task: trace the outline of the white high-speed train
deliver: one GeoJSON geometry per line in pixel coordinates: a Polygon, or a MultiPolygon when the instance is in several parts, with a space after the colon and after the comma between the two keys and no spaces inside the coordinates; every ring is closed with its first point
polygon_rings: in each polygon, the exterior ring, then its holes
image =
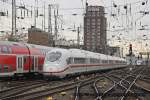
{"type": "Polygon", "coordinates": [[[102,70],[109,69],[113,69],[117,68],[126,67],[126,60],[122,58],[116,57],[111,56],[97,53],[95,53],[88,51],[77,49],[62,49],[56,48],[58,49],[54,49],[47,53],[44,63],[43,68],[43,72],[41,73],[45,76],[54,76],[62,78],[66,76],[75,74],[88,72],[102,70]]]}

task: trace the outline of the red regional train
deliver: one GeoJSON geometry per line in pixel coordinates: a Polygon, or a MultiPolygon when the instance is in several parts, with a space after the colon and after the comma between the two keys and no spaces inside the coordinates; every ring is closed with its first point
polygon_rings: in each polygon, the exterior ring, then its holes
{"type": "Polygon", "coordinates": [[[48,47],[44,46],[30,44],[24,43],[11,42],[5,41],[0,41],[0,77],[6,77],[20,75],[31,72],[39,72],[41,71],[43,66],[44,60],[46,53],[52,49],[52,47],[48,47]]]}

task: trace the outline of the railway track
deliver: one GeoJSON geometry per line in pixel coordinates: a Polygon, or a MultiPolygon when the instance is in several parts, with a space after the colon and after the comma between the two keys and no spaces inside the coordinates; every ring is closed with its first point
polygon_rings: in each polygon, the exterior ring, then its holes
{"type": "Polygon", "coordinates": [[[150,80],[144,79],[139,79],[135,81],[135,84],[133,88],[131,89],[140,96],[140,100],[149,100],[150,96],[150,80]]]}
{"type": "MultiPolygon", "coordinates": [[[[85,99],[90,100],[90,96],[95,97],[93,100],[101,100],[105,97],[107,97],[111,95],[115,95],[118,96],[118,91],[122,90],[121,93],[123,94],[125,92],[126,88],[120,85],[120,82],[124,80],[125,80],[125,78],[123,79],[116,77],[118,78],[109,78],[111,77],[104,74],[105,75],[101,76],[102,77],[93,82],[93,87],[95,88],[93,88],[95,92],[91,93],[92,92],[88,93],[87,92],[85,88],[85,94],[84,91],[81,92],[82,87],[79,85],[76,89],[75,95],[75,99],[73,100],[87,100],[85,99]],[[105,84],[106,85],[106,83],[107,82],[107,86],[104,86],[100,86],[100,89],[99,87],[97,84],[99,81],[102,85],[102,80],[104,79],[105,80],[107,79],[107,81],[105,82],[106,81],[103,81],[105,84]],[[112,94],[110,94],[115,87],[115,91],[117,91],[112,94]],[[87,96],[87,98],[80,97],[83,95],[83,96],[87,96]],[[108,84],[109,82],[109,86],[108,84]],[[103,89],[104,88],[106,89],[103,89]]],[[[83,86],[86,88],[88,87],[83,86]]],[[[128,77],[131,75],[127,76],[128,77]]]]}
{"type": "Polygon", "coordinates": [[[1,85],[0,89],[0,93],[3,91],[10,90],[14,88],[18,88],[17,87],[19,88],[20,85],[20,87],[24,85],[26,86],[28,84],[39,83],[37,82],[41,83],[39,82],[45,82],[42,80],[10,80],[12,81],[4,80],[0,80],[0,87],[1,85]]]}
{"type": "Polygon", "coordinates": [[[139,99],[140,100],[149,100],[150,95],[149,97],[150,93],[150,92],[148,88],[150,85],[150,84],[149,80],[145,80],[144,78],[144,81],[141,77],[141,76],[146,73],[144,72],[148,70],[147,69],[146,67],[145,69],[141,70],[139,74],[136,76],[132,76],[135,77],[134,80],[135,81],[130,82],[130,85],[126,91],[125,94],[121,99],[121,100],[125,100],[132,99],[132,98],[133,95],[139,99]],[[141,82],[139,83],[144,83],[139,86],[137,83],[137,81],[139,81],[141,82]],[[132,91],[132,96],[131,95],[127,95],[132,91]],[[144,88],[141,86],[149,86],[145,88],[144,88]],[[142,82],[141,81],[142,80],[142,82]]]}
{"type": "Polygon", "coordinates": [[[135,84],[136,84],[136,86],[141,88],[150,92],[150,80],[144,79],[138,79],[135,84]]]}
{"type": "MultiPolygon", "coordinates": [[[[97,87],[95,82],[95,88],[97,95],[97,96],[96,100],[108,100],[106,99],[113,100],[129,100],[129,96],[127,95],[131,95],[132,97],[132,99],[131,99],[131,96],[130,99],[132,100],[134,99],[138,99],[139,100],[140,97],[140,100],[141,100],[141,96],[137,96],[139,95],[136,90],[132,87],[135,87],[135,82],[138,78],[139,79],[140,76],[142,72],[141,69],[139,69],[135,71],[130,75],[126,75],[126,78],[124,75],[124,78],[116,76],[116,72],[114,76],[111,72],[110,76],[107,76],[110,78],[111,76],[111,80],[113,81],[113,85],[108,89],[104,92],[102,93],[98,92],[100,91],[97,87]],[[111,75],[112,76],[114,77],[112,79],[111,75]],[[135,75],[136,74],[138,75],[135,75]]],[[[145,92],[142,91],[143,95],[145,92]]]]}
{"type": "MultiPolygon", "coordinates": [[[[43,83],[36,86],[32,85],[28,89],[28,85],[27,87],[21,90],[21,84],[20,86],[16,92],[12,92],[12,94],[9,92],[2,92],[5,94],[2,96],[0,96],[0,99],[5,100],[32,100],[30,99],[37,100],[46,99],[46,97],[50,96],[57,97],[61,92],[65,92],[71,94],[72,94],[72,99],[62,99],[65,100],[146,100],[144,99],[149,100],[150,98],[150,83],[149,76],[148,72],[150,72],[150,70],[147,70],[147,67],[144,67],[145,69],[142,67],[133,67],[132,70],[129,68],[116,70],[101,74],[92,78],[87,78],[76,81],[73,80],[75,79],[63,81],[58,81],[46,83],[45,84],[44,88],[40,89],[39,87],[43,86],[43,83]],[[66,92],[68,91],[70,91],[70,92],[66,92]],[[8,94],[10,95],[5,95],[8,94]]],[[[13,89],[13,84],[15,85],[15,83],[14,83],[9,87],[13,89]]],[[[62,100],[61,96],[60,98],[56,100],[62,100]]],[[[63,97],[64,97],[65,93],[62,93],[63,97]]],[[[15,88],[14,90],[11,91],[15,91],[15,88]]],[[[93,77],[92,74],[91,77],[93,77]]]]}
{"type": "Polygon", "coordinates": [[[99,78],[93,81],[89,82],[89,84],[80,83],[76,88],[74,98],[74,100],[94,100],[97,95],[98,97],[99,93],[96,89],[96,84],[95,86],[96,82],[101,81],[101,82],[106,80],[107,79],[103,77],[105,76],[101,75],[99,78]]]}
{"type": "Polygon", "coordinates": [[[4,99],[3,98],[11,96],[16,95],[20,93],[23,93],[31,89],[36,88],[42,86],[48,85],[48,83],[44,81],[37,81],[29,83],[28,83],[17,86],[11,87],[0,91],[0,99],[4,99]]]}
{"type": "MultiPolygon", "coordinates": [[[[121,82],[125,80],[125,78],[129,77],[130,76],[125,76],[127,77],[123,78],[120,80],[117,79],[117,81],[113,79],[112,78],[113,82],[113,85],[105,91],[103,92],[101,96],[97,97],[101,100],[106,99],[111,97],[112,98],[116,100],[119,99],[120,95],[121,97],[124,92],[125,92],[126,88],[120,84],[121,82]]],[[[98,99],[97,98],[97,100],[98,100],[98,99]]]]}
{"type": "Polygon", "coordinates": [[[22,100],[28,100],[32,99],[41,98],[48,95],[56,93],[67,90],[74,89],[78,84],[79,86],[79,83],[83,82],[85,84],[89,84],[89,82],[94,81],[96,77],[94,78],[90,78],[85,80],[81,80],[76,82],[72,82],[64,84],[59,85],[52,87],[50,87],[44,90],[27,93],[16,95],[11,96],[3,98],[1,99],[4,100],[17,100],[15,99],[22,100]]]}
{"type": "Polygon", "coordinates": [[[91,86],[91,84],[96,80],[91,80],[88,82],[82,82],[77,85],[75,91],[74,100],[80,100],[82,98],[84,100],[86,100],[86,95],[88,98],[88,100],[90,96],[91,100],[92,100],[92,96],[94,96],[95,95],[93,90],[91,86]],[[85,90],[86,90],[86,91],[85,92],[85,90]]]}
{"type": "MultiPolygon", "coordinates": [[[[140,94],[142,92],[144,93],[147,93],[142,91],[143,90],[141,89],[137,89],[140,91],[141,91],[139,94],[133,87],[135,87],[135,81],[141,77],[135,78],[139,75],[140,76],[143,74],[138,75],[140,74],[138,73],[142,71],[143,67],[135,68],[137,67],[133,68],[131,69],[133,70],[127,69],[129,68],[122,70],[124,71],[120,70],[116,72],[119,72],[116,74],[114,70],[113,73],[115,74],[109,73],[107,75],[107,73],[100,77],[108,78],[107,79],[113,83],[105,88],[106,91],[103,90],[102,92],[102,88],[98,89],[96,89],[100,92],[98,93],[95,92],[91,93],[93,92],[88,93],[86,89],[85,89],[85,93],[83,88],[89,88],[87,89],[93,91],[91,90],[89,85],[87,86],[83,86],[83,87],[79,85],[78,88],[76,86],[76,91],[78,90],[78,94],[77,92],[74,93],[76,94],[74,98],[76,98],[76,100],[90,100],[91,96],[96,98],[94,99],[97,100],[104,100],[102,99],[108,100],[106,99],[111,100],[121,100],[119,99],[126,100],[135,100],[139,99],[137,100],[143,100],[140,98],[142,98],[141,94],[140,94]],[[127,96],[127,98],[124,98],[124,96],[127,96]],[[132,95],[131,96],[131,97],[128,96],[132,95]],[[111,76],[116,76],[114,77],[111,76]],[[85,95],[85,99],[84,97],[85,95]]],[[[149,100],[148,98],[147,100],[149,100]]]]}
{"type": "Polygon", "coordinates": [[[13,82],[8,82],[6,83],[6,87],[10,88],[11,87],[19,86],[31,84],[36,83],[34,84],[39,83],[46,82],[43,80],[23,80],[21,81],[13,81],[15,82],[11,81],[13,82]]]}
{"type": "MultiPolygon", "coordinates": [[[[103,77],[105,77],[110,81],[107,81],[107,83],[108,85],[108,83],[111,84],[108,86],[109,85],[105,86],[104,86],[106,83],[104,83],[102,84],[101,79],[95,81],[93,84],[94,89],[96,93],[96,99],[94,100],[100,100],[102,95],[103,95],[105,90],[109,90],[105,88],[107,87],[113,87],[115,84],[115,82],[109,78],[105,76],[103,77]],[[99,87],[98,82],[101,82],[100,86],[99,87]],[[112,82],[113,83],[110,83],[108,82],[112,82]]],[[[108,88],[110,89],[112,88],[108,88]]]]}

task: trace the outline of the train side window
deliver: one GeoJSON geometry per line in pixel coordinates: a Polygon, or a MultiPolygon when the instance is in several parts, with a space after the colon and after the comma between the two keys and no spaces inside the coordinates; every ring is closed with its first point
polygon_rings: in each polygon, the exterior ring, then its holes
{"type": "Polygon", "coordinates": [[[77,64],[84,64],[86,61],[86,59],[84,58],[74,58],[74,63],[77,64]]]}
{"type": "Polygon", "coordinates": [[[73,62],[73,58],[69,58],[66,60],[67,64],[72,64],[73,62]]]}
{"type": "Polygon", "coordinates": [[[121,64],[121,61],[119,61],[119,64],[121,64]]]}
{"type": "Polygon", "coordinates": [[[31,57],[32,63],[31,70],[34,70],[34,56],[31,57]]]}
{"type": "Polygon", "coordinates": [[[45,55],[45,50],[42,50],[43,55],[45,55]]]}
{"type": "Polygon", "coordinates": [[[122,61],[120,61],[120,64],[122,64],[122,61]]]}
{"type": "Polygon", "coordinates": [[[38,68],[41,72],[43,67],[42,64],[41,66],[40,64],[38,68]]]}
{"type": "Polygon", "coordinates": [[[4,65],[4,72],[8,72],[8,65],[4,65]]]}
{"type": "Polygon", "coordinates": [[[42,53],[44,56],[44,51],[42,49],[42,53]]]}
{"type": "Polygon", "coordinates": [[[13,72],[12,65],[10,65],[9,68],[9,72],[13,72]]]}
{"type": "Polygon", "coordinates": [[[8,48],[10,54],[11,52],[12,54],[12,49],[10,48],[8,48]]]}
{"type": "Polygon", "coordinates": [[[100,63],[99,59],[91,58],[90,59],[90,63],[94,63],[92,64],[96,63],[100,63]]]}
{"type": "Polygon", "coordinates": [[[109,60],[109,63],[112,64],[113,64],[113,60],[109,60]]]}
{"type": "Polygon", "coordinates": [[[2,65],[0,63],[0,74],[2,71],[2,65]]]}
{"type": "Polygon", "coordinates": [[[5,53],[8,53],[7,47],[4,46],[2,51],[5,53]]]}
{"type": "Polygon", "coordinates": [[[42,55],[43,54],[43,50],[41,50],[42,55]]]}
{"type": "Polygon", "coordinates": [[[103,59],[102,62],[103,63],[105,63],[103,59]]]}
{"type": "Polygon", "coordinates": [[[70,63],[69,57],[68,59],[66,59],[67,64],[71,64],[70,63]]]}
{"type": "Polygon", "coordinates": [[[119,64],[119,61],[116,61],[117,64],[119,64]]]}
{"type": "Polygon", "coordinates": [[[103,60],[99,59],[99,63],[102,63],[102,61],[103,60]]]}
{"type": "Polygon", "coordinates": [[[45,54],[46,56],[46,51],[44,52],[45,54]]]}
{"type": "Polygon", "coordinates": [[[107,64],[109,62],[106,60],[102,60],[102,63],[107,64]]]}
{"type": "Polygon", "coordinates": [[[44,50],[43,51],[43,55],[45,55],[44,50]]]}
{"type": "Polygon", "coordinates": [[[28,56],[24,56],[24,64],[28,64],[27,63],[28,56]]]}

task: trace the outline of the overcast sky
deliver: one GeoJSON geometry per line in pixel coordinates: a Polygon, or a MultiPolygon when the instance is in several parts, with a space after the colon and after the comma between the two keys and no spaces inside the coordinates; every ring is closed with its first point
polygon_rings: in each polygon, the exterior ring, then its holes
{"type": "MultiPolygon", "coordinates": [[[[109,45],[114,45],[114,46],[118,45],[122,47],[127,50],[128,44],[132,43],[135,51],[143,51],[150,50],[150,45],[148,44],[150,41],[150,34],[149,30],[141,30],[142,28],[149,29],[150,29],[150,25],[149,14],[145,15],[141,12],[144,11],[149,11],[150,1],[148,0],[87,0],[88,1],[89,5],[95,5],[104,6],[105,8],[105,15],[107,19],[107,37],[109,41],[108,42],[109,45]],[[114,3],[118,7],[113,7],[114,3]],[[127,10],[123,7],[127,5],[127,10]],[[142,5],[142,2],[145,2],[145,5],[142,5]],[[147,42],[148,46],[145,46],[147,42]],[[111,16],[113,14],[116,16],[111,16]]],[[[72,39],[76,40],[77,36],[77,32],[72,32],[71,30],[75,29],[79,26],[83,27],[83,19],[85,11],[85,0],[36,0],[38,2],[36,6],[37,7],[38,7],[39,14],[43,14],[43,10],[44,4],[45,1],[46,13],[46,28],[48,20],[47,22],[48,11],[47,13],[48,8],[48,4],[59,5],[59,21],[58,19],[59,27],[59,34],[61,38],[63,37],[67,39],[67,40],[72,39]],[[74,14],[78,14],[76,16],[72,15],[74,14]]],[[[9,15],[8,17],[4,17],[0,16],[0,30],[9,31],[11,31],[11,0],[4,0],[7,2],[0,2],[0,11],[9,11],[9,15]]],[[[29,17],[25,16],[25,19],[17,19],[17,28],[22,32],[20,29],[24,26],[27,30],[31,25],[34,25],[34,15],[30,16],[31,12],[29,12],[29,17]]],[[[24,5],[25,5],[27,9],[28,9],[34,13],[35,1],[35,0],[21,0],[16,0],[17,4],[17,6],[24,5]]],[[[42,23],[43,17],[38,16],[37,21],[37,26],[38,28],[42,28],[42,23]]],[[[21,10],[17,9],[17,16],[21,18],[21,10]]],[[[81,38],[83,35],[83,29],[82,28],[81,34],[81,38]]],[[[52,23],[54,24],[54,19],[52,19],[52,23]]],[[[52,12],[52,16],[54,15],[52,12]]],[[[80,39],[83,40],[83,38],[80,39]]]]}

